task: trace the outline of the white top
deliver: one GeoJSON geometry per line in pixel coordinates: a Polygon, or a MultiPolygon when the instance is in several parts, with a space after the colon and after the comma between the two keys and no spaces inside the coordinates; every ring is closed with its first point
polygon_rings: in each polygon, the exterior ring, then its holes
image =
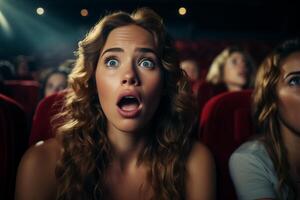
{"type": "MultiPolygon", "coordinates": [[[[273,198],[275,199],[279,197],[277,189],[278,187],[278,181],[276,173],[274,168],[273,163],[269,156],[269,155],[264,146],[260,141],[254,140],[255,141],[250,141],[243,144],[231,155],[229,163],[229,167],[232,180],[235,186],[236,191],[237,195],[240,200],[249,200],[265,198],[273,198]]],[[[287,200],[288,192],[287,188],[284,188],[283,198],[287,200]]]]}

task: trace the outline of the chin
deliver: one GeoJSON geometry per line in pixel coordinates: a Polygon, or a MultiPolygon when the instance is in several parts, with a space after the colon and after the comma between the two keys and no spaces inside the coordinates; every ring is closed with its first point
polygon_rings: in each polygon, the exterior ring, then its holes
{"type": "Polygon", "coordinates": [[[134,121],[130,119],[126,120],[124,120],[124,121],[115,125],[117,129],[118,129],[123,132],[132,133],[138,132],[138,131],[142,130],[145,126],[145,125],[138,121],[134,121]]]}

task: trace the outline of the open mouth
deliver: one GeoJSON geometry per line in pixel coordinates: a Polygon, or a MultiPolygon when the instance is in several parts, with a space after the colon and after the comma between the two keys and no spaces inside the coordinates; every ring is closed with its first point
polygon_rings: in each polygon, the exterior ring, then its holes
{"type": "Polygon", "coordinates": [[[140,101],[134,96],[128,95],[130,96],[124,96],[118,101],[117,105],[121,110],[126,111],[133,111],[138,109],[140,104],[140,101]]]}

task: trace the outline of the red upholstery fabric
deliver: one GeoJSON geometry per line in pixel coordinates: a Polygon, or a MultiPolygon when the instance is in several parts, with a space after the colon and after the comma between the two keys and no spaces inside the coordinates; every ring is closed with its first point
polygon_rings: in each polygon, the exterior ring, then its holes
{"type": "Polygon", "coordinates": [[[231,200],[236,199],[234,188],[230,178],[228,166],[228,161],[230,156],[235,149],[252,135],[254,131],[251,118],[251,90],[245,90],[247,91],[235,92],[227,92],[216,96],[207,102],[203,110],[200,122],[200,129],[199,136],[201,141],[209,147],[215,157],[217,169],[217,183],[218,199],[229,199],[231,200]]]}
{"type": "Polygon", "coordinates": [[[246,49],[253,57],[256,63],[260,63],[265,57],[273,48],[276,42],[268,41],[264,41],[264,42],[256,40],[248,39],[230,39],[226,40],[218,39],[198,39],[197,41],[193,40],[176,40],[175,46],[178,52],[181,59],[192,57],[197,59],[200,67],[200,74],[205,73],[211,64],[213,60],[222,50],[231,45],[235,45],[237,44],[246,49]]]}
{"type": "Polygon", "coordinates": [[[64,97],[65,93],[67,92],[63,92],[61,93],[56,93],[41,100],[37,107],[36,111],[34,115],[29,142],[30,146],[41,140],[46,140],[50,138],[54,137],[51,120],[54,115],[62,111],[62,105],[64,97]]]}
{"type": "Polygon", "coordinates": [[[223,84],[214,85],[210,83],[203,81],[199,84],[198,88],[197,97],[197,102],[199,107],[199,111],[200,117],[202,112],[202,111],[206,103],[213,97],[217,95],[227,91],[227,89],[225,85],[223,84]]]}
{"type": "Polygon", "coordinates": [[[20,160],[27,147],[28,135],[28,128],[26,122],[27,122],[25,113],[23,109],[17,102],[10,98],[4,95],[0,94],[0,199],[14,199],[13,197],[15,185],[15,181],[17,168],[20,160]]]}
{"type": "Polygon", "coordinates": [[[31,116],[32,118],[35,109],[39,100],[39,83],[35,81],[27,80],[14,80],[12,81],[5,81],[5,87],[6,85],[8,91],[7,95],[19,103],[24,107],[24,108],[30,123],[31,116]]]}

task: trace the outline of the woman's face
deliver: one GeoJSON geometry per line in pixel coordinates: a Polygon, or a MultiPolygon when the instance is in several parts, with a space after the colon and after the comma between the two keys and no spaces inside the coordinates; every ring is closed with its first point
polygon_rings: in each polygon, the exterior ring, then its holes
{"type": "Polygon", "coordinates": [[[278,102],[278,107],[280,120],[283,125],[289,129],[296,133],[300,136],[300,52],[296,52],[288,56],[282,63],[280,80],[277,86],[278,102]]]}
{"type": "Polygon", "coordinates": [[[192,60],[185,60],[180,63],[180,67],[186,72],[190,80],[194,81],[198,80],[199,74],[198,67],[196,61],[192,60]]]}
{"type": "Polygon", "coordinates": [[[157,55],[157,49],[152,34],[146,30],[136,25],[129,25],[117,28],[111,31],[101,52],[98,62],[95,75],[98,94],[101,106],[108,120],[108,131],[135,132],[145,127],[154,114],[159,104],[163,85],[162,73],[157,55]]]}
{"type": "Polygon", "coordinates": [[[45,97],[46,97],[62,90],[66,88],[67,86],[67,77],[66,79],[65,75],[58,73],[53,73],[55,74],[50,75],[46,83],[45,90],[45,97]]]}
{"type": "Polygon", "coordinates": [[[224,65],[223,72],[223,77],[224,83],[228,86],[229,90],[231,87],[234,88],[242,89],[244,87],[247,82],[247,68],[245,58],[243,54],[238,52],[234,52],[229,56],[224,65]]]}

